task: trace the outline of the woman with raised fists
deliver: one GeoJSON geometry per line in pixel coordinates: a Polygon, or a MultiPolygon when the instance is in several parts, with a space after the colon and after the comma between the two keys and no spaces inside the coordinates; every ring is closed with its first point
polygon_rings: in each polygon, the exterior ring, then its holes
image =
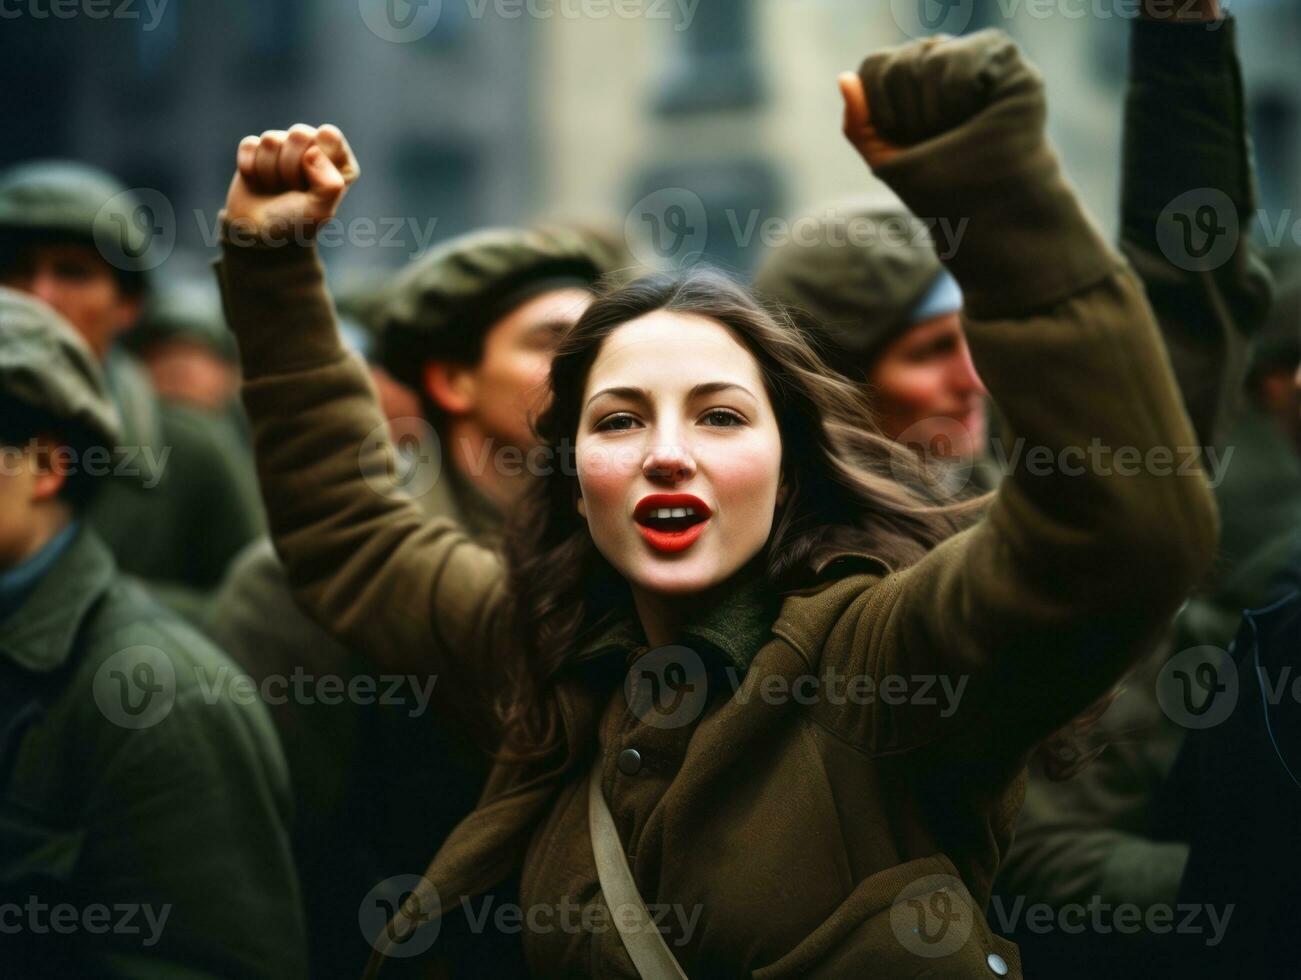
{"type": "Polygon", "coordinates": [[[224,217],[223,292],[244,363],[244,387],[273,534],[303,606],[386,671],[436,668],[439,720],[475,731],[499,759],[479,808],[453,832],[384,933],[374,963],[434,948],[441,913],[481,920],[475,896],[517,875],[522,908],[512,917],[537,976],[1019,976],[1016,947],[990,934],[982,910],[1015,820],[1025,759],[1034,747],[1103,695],[1159,633],[1213,553],[1216,516],[1202,473],[1092,465],[1094,443],[1144,459],[1194,442],[1140,286],[1083,212],[1045,138],[1043,82],[1009,40],[988,31],[958,40],[926,40],[874,55],[841,81],[847,138],[916,215],[969,222],[962,245],[946,262],[966,296],[966,330],[974,358],[1010,429],[1028,448],[975,526],[953,534],[959,514],[923,499],[912,456],[880,435],[860,392],[825,368],[803,337],[733,284],[715,275],[651,276],[599,298],[561,342],[539,431],[549,451],[547,467],[501,555],[474,545],[449,521],[429,521],[389,488],[392,457],[365,373],[342,349],[310,234],[333,214],[359,167],[338,129],[299,126],[242,142],[224,217]]]}

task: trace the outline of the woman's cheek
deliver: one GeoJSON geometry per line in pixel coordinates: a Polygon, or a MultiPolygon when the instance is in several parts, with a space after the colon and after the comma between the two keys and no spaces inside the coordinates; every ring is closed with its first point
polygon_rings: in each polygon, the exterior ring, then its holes
{"type": "Polygon", "coordinates": [[[598,441],[577,446],[577,465],[579,485],[586,504],[589,523],[609,514],[622,512],[622,504],[630,484],[640,470],[640,460],[633,446],[603,444],[598,441]]]}
{"type": "Polygon", "coordinates": [[[742,527],[754,531],[746,539],[765,540],[770,529],[780,478],[781,447],[779,439],[758,438],[743,445],[733,446],[731,452],[716,454],[709,469],[710,482],[725,515],[733,515],[741,520],[729,522],[735,531],[742,527]]]}

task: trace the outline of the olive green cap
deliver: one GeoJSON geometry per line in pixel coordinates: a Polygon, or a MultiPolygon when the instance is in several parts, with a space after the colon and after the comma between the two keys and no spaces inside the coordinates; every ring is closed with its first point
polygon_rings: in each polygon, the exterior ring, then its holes
{"type": "Polygon", "coordinates": [[[118,180],[97,168],[71,161],[49,160],[20,164],[0,174],[0,233],[56,239],[65,237],[84,241],[97,249],[107,262],[121,272],[143,276],[149,268],[148,254],[152,234],[137,223],[140,200],[118,180]]]}
{"type": "Polygon", "coordinates": [[[146,304],[138,321],[122,338],[123,346],[134,352],[142,352],[156,342],[182,339],[201,344],[223,359],[234,362],[238,357],[234,335],[226,326],[219,292],[214,282],[197,280],[192,282],[175,283],[157,290],[146,304]]]}
{"type": "Polygon", "coordinates": [[[50,417],[54,421],[72,425],[100,445],[114,447],[121,441],[119,416],[111,399],[100,366],[80,335],[48,306],[19,292],[0,287],[0,399],[15,401],[50,417]]]}
{"type": "Polygon", "coordinates": [[[755,277],[754,288],[761,298],[778,302],[788,309],[798,324],[813,336],[832,365],[847,373],[860,372],[880,349],[917,321],[915,313],[943,272],[924,223],[899,206],[852,201],[828,206],[792,222],[790,234],[766,254],[755,277]]]}
{"type": "Polygon", "coordinates": [[[526,298],[529,286],[596,286],[600,280],[630,269],[635,263],[620,239],[596,229],[579,225],[555,225],[528,229],[501,228],[478,231],[449,240],[413,261],[384,290],[386,300],[376,319],[382,346],[380,364],[398,380],[418,388],[420,367],[430,359],[477,360],[486,330],[526,298]]]}

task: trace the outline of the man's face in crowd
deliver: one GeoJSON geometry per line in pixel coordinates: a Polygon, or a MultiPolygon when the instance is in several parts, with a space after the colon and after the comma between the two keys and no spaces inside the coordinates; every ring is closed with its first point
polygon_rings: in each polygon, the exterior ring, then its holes
{"type": "Polygon", "coordinates": [[[975,370],[957,312],[951,313],[915,324],[892,342],[878,356],[868,374],[880,423],[887,436],[921,448],[932,456],[974,457],[982,451],[986,437],[986,390],[975,370]]]}
{"type": "Polygon", "coordinates": [[[12,263],[0,269],[0,284],[29,294],[45,302],[68,320],[101,359],[106,355],[115,338],[134,323],[140,311],[139,299],[126,293],[113,269],[91,246],[78,243],[42,243],[21,247],[12,263]]]}
{"type": "Polygon", "coordinates": [[[550,365],[556,343],[565,330],[574,324],[592,302],[591,293],[578,287],[544,292],[515,308],[491,327],[485,335],[481,360],[476,365],[454,369],[447,378],[446,391],[430,391],[431,396],[448,414],[472,423],[495,447],[511,446],[526,450],[536,445],[529,421],[544,407],[550,365]]]}
{"type": "Polygon", "coordinates": [[[0,571],[12,568],[31,556],[42,544],[42,533],[49,522],[41,519],[63,482],[63,476],[50,467],[51,455],[59,446],[59,441],[48,437],[38,437],[29,444],[18,446],[0,445],[0,571]]]}
{"type": "Polygon", "coordinates": [[[155,390],[166,399],[193,405],[208,411],[222,411],[236,396],[238,385],[238,374],[234,366],[214,353],[203,344],[183,339],[169,339],[152,344],[140,356],[152,380],[155,390]]]}

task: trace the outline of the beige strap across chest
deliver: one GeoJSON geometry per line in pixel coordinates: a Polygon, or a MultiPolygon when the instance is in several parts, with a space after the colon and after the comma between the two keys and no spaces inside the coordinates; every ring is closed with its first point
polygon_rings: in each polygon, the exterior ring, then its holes
{"type": "Polygon", "coordinates": [[[601,767],[598,760],[589,777],[588,812],[590,835],[599,881],[606,903],[625,947],[642,980],[686,980],[686,976],[647,910],[635,883],[615,824],[601,789],[601,767]]]}

